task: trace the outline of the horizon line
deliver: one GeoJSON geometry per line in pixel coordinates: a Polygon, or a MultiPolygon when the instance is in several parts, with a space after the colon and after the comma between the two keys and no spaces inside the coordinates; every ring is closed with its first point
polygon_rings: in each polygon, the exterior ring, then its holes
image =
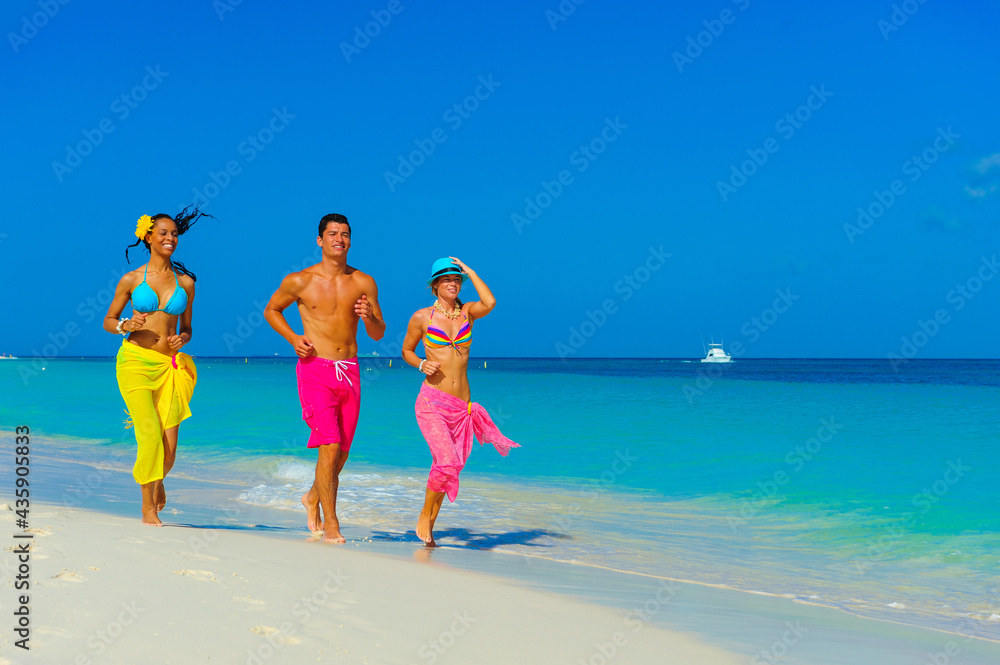
{"type": "MultiPolygon", "coordinates": [[[[700,360],[701,356],[586,356],[571,358],[561,358],[557,356],[480,356],[469,360],[555,360],[564,361],[597,360],[700,360]]],[[[732,362],[751,360],[880,360],[891,361],[894,359],[883,356],[874,357],[854,356],[802,356],[788,357],[773,356],[763,357],[734,358],[732,362]]],[[[0,360],[37,360],[114,359],[116,355],[74,356],[0,356],[0,360]]],[[[299,356],[262,356],[246,355],[242,356],[224,355],[192,355],[193,358],[217,359],[237,359],[241,357],[246,359],[295,360],[299,356]]],[[[957,360],[994,361],[1000,358],[954,357],[925,357],[904,359],[908,361],[937,360],[957,360]]],[[[358,359],[376,360],[380,359],[401,360],[401,356],[380,356],[358,355],[358,359]]],[[[728,364],[726,363],[705,363],[709,364],[728,364]]]]}

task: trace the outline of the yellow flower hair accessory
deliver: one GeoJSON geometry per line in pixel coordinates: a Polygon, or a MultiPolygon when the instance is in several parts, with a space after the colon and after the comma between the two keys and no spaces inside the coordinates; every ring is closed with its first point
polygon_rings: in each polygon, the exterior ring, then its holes
{"type": "Polygon", "coordinates": [[[148,215],[143,215],[138,219],[135,234],[139,240],[143,240],[147,234],[151,231],[153,224],[152,218],[148,215]]]}

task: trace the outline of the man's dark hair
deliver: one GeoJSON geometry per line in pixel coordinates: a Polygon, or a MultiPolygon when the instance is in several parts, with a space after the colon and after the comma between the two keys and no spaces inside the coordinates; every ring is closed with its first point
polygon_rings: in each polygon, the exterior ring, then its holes
{"type": "Polygon", "coordinates": [[[349,232],[351,232],[351,228],[347,218],[343,215],[335,213],[325,215],[321,219],[319,225],[318,235],[322,237],[328,224],[333,223],[348,225],[349,232]]]}

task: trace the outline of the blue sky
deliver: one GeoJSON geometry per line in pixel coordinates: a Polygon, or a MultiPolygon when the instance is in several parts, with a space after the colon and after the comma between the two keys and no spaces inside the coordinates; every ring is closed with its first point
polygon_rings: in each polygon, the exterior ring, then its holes
{"type": "Polygon", "coordinates": [[[489,6],[459,2],[243,3],[91,3],[14,0],[2,8],[1,78],[5,89],[4,214],[0,224],[0,291],[5,312],[0,351],[17,355],[113,355],[119,342],[99,325],[139,214],[170,213],[201,198],[213,216],[183,237],[176,256],[198,275],[193,341],[185,350],[195,355],[291,355],[291,348],[256,315],[286,273],[313,262],[317,219],[331,211],[348,215],[355,233],[349,262],[376,277],[388,326],[385,344],[361,340],[361,350],[390,354],[411,312],[432,300],[422,284],[434,258],[455,254],[479,272],[499,298],[497,310],[477,327],[475,356],[700,356],[703,338],[742,344],[743,357],[941,357],[1000,356],[1000,282],[993,257],[1000,252],[1000,134],[997,127],[1000,7],[995,3],[844,2],[820,4],[720,0],[669,5],[640,3],[517,1],[489,6]]]}

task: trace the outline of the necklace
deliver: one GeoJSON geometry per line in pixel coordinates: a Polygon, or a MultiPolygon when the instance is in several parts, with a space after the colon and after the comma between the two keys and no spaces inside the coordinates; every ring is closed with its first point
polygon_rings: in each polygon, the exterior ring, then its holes
{"type": "Polygon", "coordinates": [[[449,312],[440,306],[439,302],[434,302],[434,309],[449,319],[458,319],[462,314],[461,308],[456,305],[456,306],[452,312],[449,312]]]}

